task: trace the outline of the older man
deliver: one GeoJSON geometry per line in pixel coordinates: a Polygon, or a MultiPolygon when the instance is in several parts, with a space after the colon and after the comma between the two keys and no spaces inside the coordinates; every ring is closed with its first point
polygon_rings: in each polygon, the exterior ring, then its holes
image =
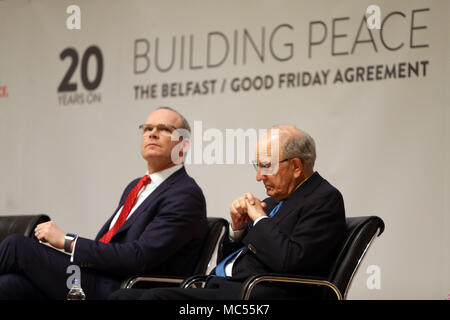
{"type": "Polygon", "coordinates": [[[126,187],[116,211],[99,232],[95,240],[86,239],[63,231],[52,221],[38,225],[34,233],[40,241],[59,249],[64,249],[68,255],[20,235],[10,236],[0,244],[0,299],[64,299],[68,290],[66,283],[68,266],[72,264],[81,267],[81,284],[88,299],[103,299],[119,288],[122,280],[131,275],[146,273],[188,275],[193,271],[207,229],[206,220],[206,203],[201,189],[187,173],[181,162],[186,148],[179,146],[180,140],[172,138],[172,134],[176,129],[190,130],[188,123],[180,113],[168,107],[162,107],[152,112],[141,127],[142,133],[141,153],[147,164],[147,171],[144,176],[133,181],[126,187]]]}
{"type": "MultiPolygon", "coordinates": [[[[268,196],[263,202],[250,193],[234,201],[230,207],[231,224],[230,241],[224,245],[225,257],[216,267],[214,276],[210,277],[205,289],[159,288],[143,291],[122,290],[113,294],[112,298],[167,299],[238,299],[242,283],[247,277],[260,273],[287,273],[291,274],[326,275],[336,254],[337,249],[345,234],[345,213],[343,199],[340,192],[313,170],[316,154],[314,141],[309,135],[292,126],[278,126],[273,128],[258,142],[256,168],[256,179],[263,182],[268,196]]],[[[255,290],[256,298],[275,297],[280,298],[307,295],[311,292],[293,292],[287,288],[266,287],[255,290]]]]}

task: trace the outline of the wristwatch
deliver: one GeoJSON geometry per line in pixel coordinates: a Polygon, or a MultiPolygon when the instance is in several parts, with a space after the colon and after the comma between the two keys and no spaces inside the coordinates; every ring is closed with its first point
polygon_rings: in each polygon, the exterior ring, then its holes
{"type": "Polygon", "coordinates": [[[75,240],[77,239],[78,235],[76,234],[71,233],[67,233],[64,238],[65,238],[64,246],[64,250],[66,253],[70,253],[71,251],[70,252],[71,243],[75,240]]]}

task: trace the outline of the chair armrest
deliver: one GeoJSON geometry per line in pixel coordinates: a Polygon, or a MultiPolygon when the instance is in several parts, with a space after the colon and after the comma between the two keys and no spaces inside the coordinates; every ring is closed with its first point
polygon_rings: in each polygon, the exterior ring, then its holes
{"type": "Polygon", "coordinates": [[[186,279],[181,283],[180,287],[183,288],[188,288],[192,286],[198,287],[196,286],[201,283],[202,287],[206,282],[209,276],[207,275],[195,275],[186,279]]]}
{"type": "Polygon", "coordinates": [[[255,275],[250,277],[245,281],[241,290],[241,299],[245,300],[249,300],[251,293],[255,286],[261,283],[266,282],[274,282],[294,284],[305,285],[313,285],[324,286],[332,290],[336,295],[338,300],[342,300],[343,298],[341,293],[339,289],[332,283],[323,278],[300,275],[271,274],[269,273],[267,274],[263,274],[255,275]]]}
{"type": "Polygon", "coordinates": [[[139,284],[148,283],[148,284],[153,283],[157,283],[164,284],[168,286],[179,286],[185,279],[186,278],[178,277],[150,275],[144,275],[142,276],[134,276],[129,278],[122,282],[121,287],[123,289],[128,289],[132,288],[139,283],[139,284]]]}
{"type": "Polygon", "coordinates": [[[8,235],[15,234],[22,234],[30,238],[34,238],[34,231],[35,227],[39,224],[50,220],[49,216],[42,214],[38,214],[36,215],[20,215],[4,216],[0,216],[0,242],[5,239],[8,235]]]}

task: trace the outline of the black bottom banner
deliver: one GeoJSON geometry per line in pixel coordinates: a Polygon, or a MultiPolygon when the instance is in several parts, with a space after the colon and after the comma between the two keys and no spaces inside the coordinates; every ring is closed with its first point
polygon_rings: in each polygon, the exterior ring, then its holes
{"type": "Polygon", "coordinates": [[[115,319],[119,317],[131,317],[139,319],[199,319],[283,319],[320,318],[342,316],[346,319],[351,318],[359,319],[373,316],[378,317],[399,315],[404,316],[410,314],[417,316],[422,310],[429,316],[433,314],[437,315],[449,310],[450,301],[423,300],[376,300],[322,301],[280,301],[275,301],[42,301],[38,302],[30,301],[0,301],[0,307],[5,314],[10,310],[17,316],[35,314],[37,310],[45,310],[48,315],[59,315],[70,314],[71,318],[75,316],[88,317],[93,314],[101,314],[103,318],[111,316],[115,319]]]}

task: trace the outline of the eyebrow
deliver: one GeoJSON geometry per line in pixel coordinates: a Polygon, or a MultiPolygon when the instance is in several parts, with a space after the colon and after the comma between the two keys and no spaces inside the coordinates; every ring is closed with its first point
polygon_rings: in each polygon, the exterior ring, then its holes
{"type": "Polygon", "coordinates": [[[151,123],[146,123],[143,125],[152,125],[154,126],[163,125],[172,127],[176,129],[180,129],[175,126],[176,125],[165,123],[159,123],[155,124],[151,123]]]}

